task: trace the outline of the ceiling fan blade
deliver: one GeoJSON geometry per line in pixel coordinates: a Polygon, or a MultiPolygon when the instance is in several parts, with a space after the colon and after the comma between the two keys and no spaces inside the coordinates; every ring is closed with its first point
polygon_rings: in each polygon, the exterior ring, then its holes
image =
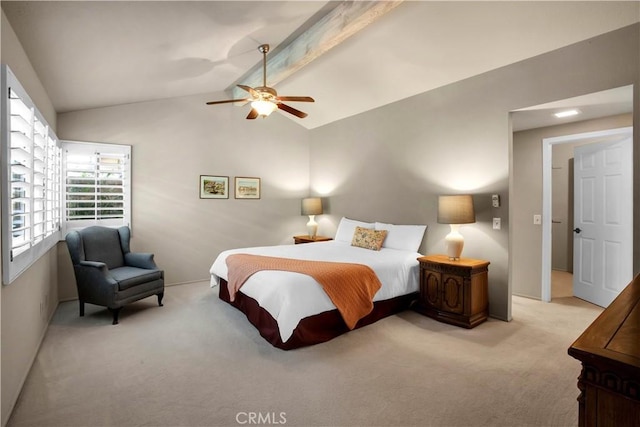
{"type": "Polygon", "coordinates": [[[260,95],[256,90],[251,87],[244,85],[237,85],[237,87],[239,87],[244,90],[248,92],[255,98],[259,98],[260,96],[260,95]]]}
{"type": "Polygon", "coordinates": [[[229,103],[242,102],[246,102],[250,100],[248,99],[230,99],[232,100],[213,101],[208,102],[205,104],[209,105],[220,104],[229,103]]]}
{"type": "Polygon", "coordinates": [[[280,101],[305,102],[314,102],[316,101],[312,98],[307,96],[279,96],[276,98],[280,101]]]}
{"type": "Polygon", "coordinates": [[[246,119],[256,119],[259,115],[258,111],[254,108],[252,108],[249,113],[246,119]]]}
{"type": "Polygon", "coordinates": [[[296,116],[300,118],[306,118],[308,114],[294,108],[282,103],[278,103],[277,106],[280,109],[296,116]]]}

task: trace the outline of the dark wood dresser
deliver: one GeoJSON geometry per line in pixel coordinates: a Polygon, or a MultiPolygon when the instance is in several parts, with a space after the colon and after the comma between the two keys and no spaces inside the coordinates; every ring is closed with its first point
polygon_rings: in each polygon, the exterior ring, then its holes
{"type": "Polygon", "coordinates": [[[579,426],[613,427],[640,426],[640,275],[634,279],[569,348],[568,353],[582,362],[582,370],[578,379],[579,397],[579,426]]]}

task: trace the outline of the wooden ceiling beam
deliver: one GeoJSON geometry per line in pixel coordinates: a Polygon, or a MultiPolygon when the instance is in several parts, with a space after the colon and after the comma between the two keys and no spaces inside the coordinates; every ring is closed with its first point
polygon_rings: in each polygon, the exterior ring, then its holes
{"type": "MultiPolygon", "coordinates": [[[[371,24],[403,2],[403,0],[389,1],[346,1],[342,2],[286,46],[278,47],[278,51],[271,55],[267,55],[267,86],[274,86],[362,29],[371,24]]],[[[241,84],[254,87],[263,85],[262,60],[259,65],[238,80],[237,84],[241,84]]],[[[247,95],[246,91],[238,88],[234,85],[231,89],[233,98],[242,98],[247,95]]]]}

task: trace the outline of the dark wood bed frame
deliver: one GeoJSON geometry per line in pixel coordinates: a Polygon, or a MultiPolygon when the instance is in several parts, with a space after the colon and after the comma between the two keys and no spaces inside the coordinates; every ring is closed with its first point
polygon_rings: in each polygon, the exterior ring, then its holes
{"type": "MultiPolygon", "coordinates": [[[[229,298],[227,283],[224,279],[220,279],[219,292],[219,298],[235,307],[245,314],[250,322],[257,328],[261,336],[274,346],[284,350],[288,350],[316,344],[328,341],[350,331],[337,309],[325,312],[302,319],[287,342],[282,342],[276,320],[252,298],[244,295],[241,291],[237,293],[232,303],[229,298]]],[[[368,325],[386,317],[407,309],[417,300],[419,293],[416,292],[386,300],[374,302],[374,307],[371,313],[359,320],[354,329],[368,325]]]]}

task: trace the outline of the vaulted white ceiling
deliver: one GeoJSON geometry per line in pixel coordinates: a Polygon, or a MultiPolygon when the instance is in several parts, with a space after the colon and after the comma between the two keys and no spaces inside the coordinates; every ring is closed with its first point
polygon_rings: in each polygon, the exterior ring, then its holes
{"type": "MultiPolygon", "coordinates": [[[[226,98],[229,89],[246,77],[253,67],[259,66],[262,58],[256,47],[263,43],[270,43],[274,55],[336,6],[336,2],[294,1],[111,1],[40,1],[36,2],[2,1],[2,7],[58,112],[62,112],[197,94],[211,94],[211,100],[226,98]]],[[[640,3],[636,1],[609,2],[577,1],[555,2],[461,2],[406,1],[274,86],[281,95],[306,95],[314,97],[317,102],[291,105],[310,113],[306,119],[291,118],[310,129],[350,116],[632,24],[640,20],[640,3]]],[[[202,108],[238,108],[238,114],[247,114],[246,109],[226,104],[202,108]]]]}

